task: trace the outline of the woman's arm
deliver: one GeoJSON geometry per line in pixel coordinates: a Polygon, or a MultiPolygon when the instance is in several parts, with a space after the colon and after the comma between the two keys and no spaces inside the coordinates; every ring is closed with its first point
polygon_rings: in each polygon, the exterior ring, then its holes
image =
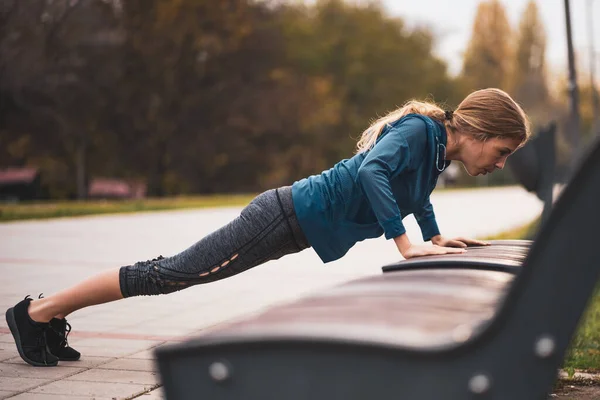
{"type": "Polygon", "coordinates": [[[423,206],[419,211],[414,213],[415,218],[421,230],[423,239],[426,242],[430,240],[435,236],[439,236],[440,232],[436,220],[434,211],[429,196],[425,202],[423,206]]]}
{"type": "Polygon", "coordinates": [[[366,156],[357,172],[357,180],[370,204],[377,219],[385,234],[386,239],[394,238],[405,233],[405,228],[402,222],[402,216],[391,187],[390,180],[392,175],[407,168],[410,161],[410,151],[404,137],[403,129],[394,129],[385,135],[366,156]]]}
{"type": "Polygon", "coordinates": [[[370,204],[379,223],[384,231],[387,240],[405,234],[401,213],[391,188],[390,179],[411,168],[411,157],[421,157],[420,150],[415,154],[411,154],[407,138],[414,137],[420,138],[425,142],[426,134],[426,126],[424,122],[417,118],[411,119],[391,128],[381,137],[373,148],[367,154],[357,172],[357,182],[362,188],[370,204]]]}

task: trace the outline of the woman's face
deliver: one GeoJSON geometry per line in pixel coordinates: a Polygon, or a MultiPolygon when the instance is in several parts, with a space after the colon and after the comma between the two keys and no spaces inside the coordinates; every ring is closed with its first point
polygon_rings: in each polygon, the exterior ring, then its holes
{"type": "Polygon", "coordinates": [[[480,141],[473,138],[469,137],[463,145],[461,153],[461,160],[468,174],[472,176],[485,175],[492,172],[497,169],[503,169],[507,158],[511,154],[517,149],[520,144],[520,140],[507,138],[492,138],[485,141],[480,141]]]}

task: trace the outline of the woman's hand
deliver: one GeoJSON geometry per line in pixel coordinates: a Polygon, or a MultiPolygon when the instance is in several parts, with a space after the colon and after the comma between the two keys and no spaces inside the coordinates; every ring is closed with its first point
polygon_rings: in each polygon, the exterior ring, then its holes
{"type": "Polygon", "coordinates": [[[467,251],[463,248],[445,247],[437,245],[410,245],[402,254],[405,259],[430,255],[455,254],[465,253],[467,251]]]}
{"type": "Polygon", "coordinates": [[[469,245],[473,245],[484,246],[490,245],[489,242],[461,237],[456,238],[452,239],[447,239],[440,235],[432,237],[431,241],[434,245],[446,247],[454,247],[465,248],[469,245]]]}

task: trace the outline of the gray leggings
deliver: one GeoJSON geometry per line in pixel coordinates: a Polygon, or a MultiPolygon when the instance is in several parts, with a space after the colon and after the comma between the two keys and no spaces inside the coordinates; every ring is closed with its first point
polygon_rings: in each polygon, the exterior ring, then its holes
{"type": "Polygon", "coordinates": [[[165,294],[177,291],[193,285],[210,282],[226,278],[268,261],[277,259],[287,254],[295,253],[310,247],[298,223],[292,201],[291,186],[267,191],[259,195],[247,206],[242,210],[240,215],[228,224],[205,237],[181,253],[167,258],[159,257],[149,261],[138,262],[133,265],[121,267],[119,279],[121,292],[124,297],[165,294]]]}

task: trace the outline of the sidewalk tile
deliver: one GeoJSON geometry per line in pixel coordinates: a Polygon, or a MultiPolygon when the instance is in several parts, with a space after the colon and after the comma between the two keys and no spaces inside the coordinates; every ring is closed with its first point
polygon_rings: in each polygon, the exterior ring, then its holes
{"type": "Polygon", "coordinates": [[[84,346],[78,345],[73,347],[82,354],[82,359],[88,356],[95,357],[116,358],[120,357],[124,357],[143,349],[136,349],[135,346],[130,349],[126,348],[112,347],[106,347],[84,346]]]}
{"type": "Polygon", "coordinates": [[[14,344],[14,339],[11,333],[7,334],[0,334],[0,343],[9,343],[14,344]]]}
{"type": "Polygon", "coordinates": [[[154,352],[156,348],[152,348],[152,349],[143,350],[143,351],[129,355],[125,358],[132,359],[146,359],[153,360],[155,359],[154,352]]]}
{"type": "MultiPolygon", "coordinates": [[[[14,392],[10,391],[0,390],[0,399],[4,399],[14,395],[19,392],[14,392]]],[[[148,400],[148,398],[145,399],[148,400]]]]}
{"type": "MultiPolygon", "coordinates": [[[[93,332],[102,333],[110,333],[122,330],[125,323],[120,324],[114,323],[91,323],[89,324],[80,324],[76,326],[77,331],[93,332]]],[[[77,335],[73,335],[73,341],[77,335]]],[[[71,337],[69,337],[69,341],[71,341],[71,337]]]]}
{"type": "Polygon", "coordinates": [[[83,368],[63,367],[62,365],[57,367],[39,368],[34,367],[23,362],[22,364],[0,363],[0,377],[21,378],[27,378],[48,379],[55,380],[62,379],[71,375],[73,375],[84,370],[83,368]]]}
{"type": "Polygon", "coordinates": [[[76,348],[80,346],[89,347],[113,347],[125,349],[146,349],[157,345],[161,343],[160,341],[137,339],[124,339],[102,338],[81,338],[75,339],[69,339],[69,344],[76,348]]]}
{"type": "Polygon", "coordinates": [[[14,356],[18,356],[18,352],[15,345],[14,344],[12,345],[14,348],[9,349],[0,345],[0,361],[4,361],[16,357],[14,356]]]}
{"type": "MultiPolygon", "coordinates": [[[[61,361],[59,366],[79,368],[89,368],[97,366],[111,361],[117,359],[116,357],[103,357],[83,355],[81,359],[77,361],[61,361]]],[[[22,360],[20,356],[17,356],[3,361],[3,363],[24,365],[27,366],[27,364],[22,360]]]]}
{"type": "Polygon", "coordinates": [[[153,359],[144,359],[122,358],[110,362],[97,367],[97,368],[102,369],[122,370],[137,371],[142,371],[153,372],[157,370],[157,366],[153,359]]]}
{"type": "Polygon", "coordinates": [[[0,376],[0,388],[7,391],[25,391],[51,381],[51,379],[22,378],[12,377],[8,377],[0,376]]]}
{"type": "Polygon", "coordinates": [[[22,393],[17,396],[9,398],[12,400],[111,400],[114,398],[108,397],[101,397],[93,396],[95,397],[83,396],[69,396],[67,397],[63,394],[51,394],[39,393],[25,392],[27,393],[22,393]]]}
{"type": "Polygon", "coordinates": [[[165,400],[166,398],[164,393],[164,389],[161,387],[158,388],[142,395],[135,399],[142,400],[165,400]]]}
{"type": "MultiPolygon", "coordinates": [[[[0,361],[3,363],[14,364],[18,364],[27,365],[20,356],[14,356],[14,354],[13,353],[13,357],[0,361]]],[[[17,353],[16,350],[15,353],[17,353]]]]}
{"type": "Polygon", "coordinates": [[[172,326],[167,323],[164,325],[158,326],[154,326],[149,332],[148,326],[149,322],[145,321],[135,326],[124,326],[118,330],[125,332],[129,334],[134,334],[147,335],[149,334],[159,336],[170,337],[174,337],[187,336],[191,332],[197,329],[201,328],[201,326],[195,326],[191,324],[187,326],[183,327],[179,326],[172,326]]]}
{"type": "Polygon", "coordinates": [[[62,366],[74,367],[83,368],[90,368],[105,364],[112,361],[117,359],[114,357],[102,357],[92,356],[85,354],[83,354],[80,360],[76,361],[61,361],[60,364],[62,366]]]}
{"type": "Polygon", "coordinates": [[[40,393],[62,395],[64,399],[68,396],[84,396],[88,398],[104,398],[104,397],[121,399],[130,397],[139,394],[153,386],[151,385],[128,384],[109,382],[98,382],[63,380],[50,383],[32,390],[31,392],[40,393]]]}
{"type": "Polygon", "coordinates": [[[108,382],[134,384],[157,384],[160,378],[159,374],[157,372],[135,371],[128,371],[104,369],[91,369],[69,377],[64,380],[67,381],[77,381],[100,382],[108,382]]]}

